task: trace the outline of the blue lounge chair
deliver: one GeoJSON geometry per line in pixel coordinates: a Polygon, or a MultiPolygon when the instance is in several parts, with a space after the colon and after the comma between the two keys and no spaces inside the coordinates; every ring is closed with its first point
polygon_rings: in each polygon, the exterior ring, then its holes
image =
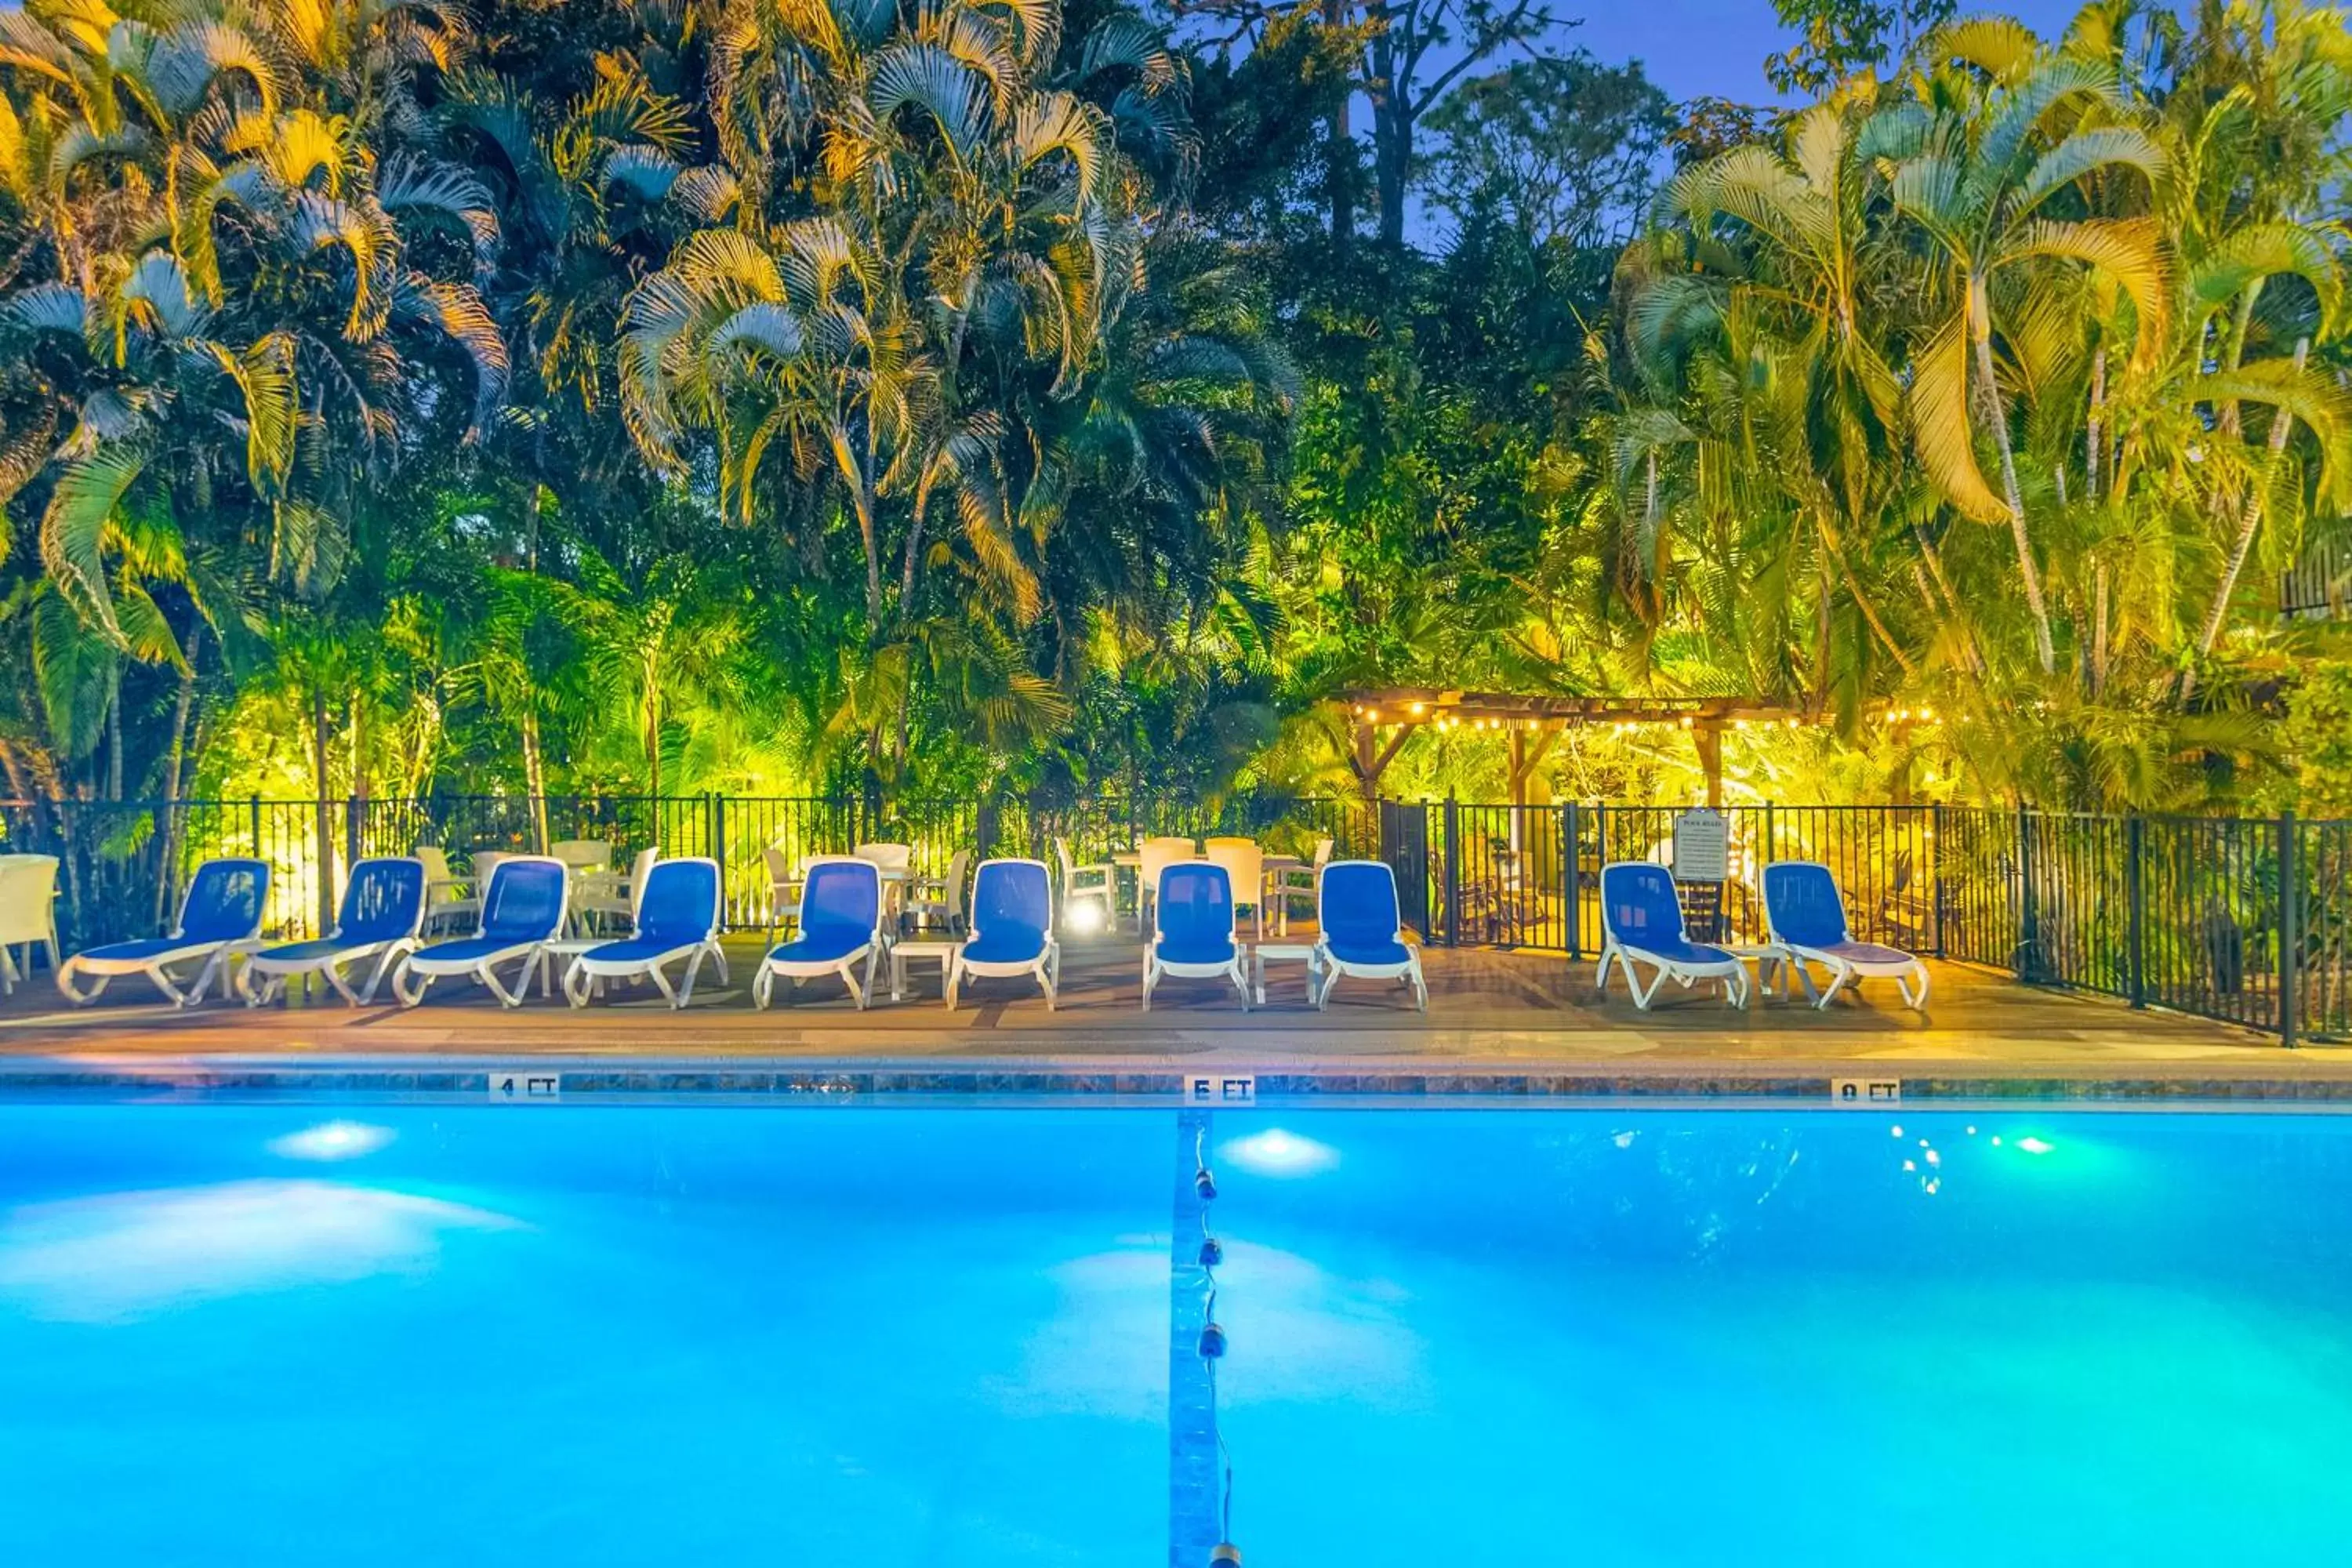
{"type": "Polygon", "coordinates": [[[1327,1007],[1329,994],[1340,976],[1397,980],[1412,986],[1419,1010],[1427,1011],[1427,990],[1416,950],[1404,942],[1398,890],[1392,868],[1382,861],[1346,860],[1327,863],[1317,883],[1318,931],[1313,964],[1322,977],[1313,992],[1318,1009],[1327,1007]]]}
{"type": "Polygon", "coordinates": [[[112,977],[144,974],[176,1007],[188,1007],[201,1002],[216,976],[226,991],[226,967],[232,958],[251,950],[262,925],[270,870],[266,860],[234,858],[207,860],[199,866],[187,889],[174,930],[167,936],[106,944],[69,957],[56,973],[59,991],[75,1005],[88,1005],[102,994],[112,977]],[[201,963],[193,983],[184,991],[168,975],[169,967],[194,962],[201,963]],[[97,983],[85,992],[76,984],[81,975],[92,976],[97,983]]]}
{"type": "Polygon", "coordinates": [[[1928,973],[1916,955],[1894,947],[1853,941],[1841,894],[1827,867],[1813,862],[1780,862],[1765,867],[1762,880],[1771,964],[1792,971],[1817,1008],[1825,1008],[1843,987],[1870,977],[1894,978],[1906,1005],[1924,1013],[1929,987],[1928,973]],[[1832,976],[1826,990],[1817,989],[1808,965],[1822,964],[1832,976]]]}
{"type": "Polygon", "coordinates": [[[1142,1009],[1149,1012],[1153,990],[1161,975],[1194,978],[1229,978],[1239,994],[1244,1012],[1249,1009],[1250,996],[1243,948],[1237,937],[1237,909],[1229,876],[1223,868],[1205,861],[1182,861],[1162,868],[1154,897],[1155,913],[1153,934],[1143,962],[1142,1009]]]}
{"type": "Polygon", "coordinates": [[[1749,983],[1741,959],[1721,948],[1691,942],[1685,937],[1678,889],[1667,868],[1649,862],[1618,862],[1603,867],[1601,889],[1605,936],[1595,984],[1605,994],[1609,966],[1613,959],[1621,968],[1637,1009],[1647,1010],[1660,987],[1669,977],[1686,988],[1702,979],[1720,980],[1727,1005],[1746,1005],[1749,983]],[[1635,964],[1651,965],[1654,971],[1647,986],[1643,986],[1635,964]]]}
{"type": "Polygon", "coordinates": [[[421,860],[388,858],[361,860],[352,868],[335,928],[327,937],[264,949],[247,957],[236,983],[248,1005],[257,1006],[282,994],[290,977],[319,973],[352,1007],[372,1002],[379,984],[399,959],[415,948],[425,917],[426,870],[421,860]],[[364,986],[355,993],[341,967],[371,959],[374,961],[364,986]]]}
{"type": "Polygon", "coordinates": [[[563,862],[551,858],[514,856],[499,858],[482,894],[479,927],[471,936],[428,944],[403,957],[393,974],[394,994],[404,1007],[419,1005],[433,980],[444,977],[470,977],[488,988],[505,1007],[516,1007],[528,996],[532,971],[541,965],[547,944],[559,937],[566,919],[569,873],[563,862]],[[517,984],[511,992],[498,977],[498,965],[517,964],[517,984]]]}
{"type": "Polygon", "coordinates": [[[755,1006],[767,1008],[774,979],[782,978],[788,987],[800,979],[838,973],[858,1009],[866,1007],[876,965],[887,950],[880,871],[874,862],[854,857],[815,857],[804,865],[796,937],[767,952],[753,984],[755,1006]]]}
{"type": "Polygon", "coordinates": [[[959,945],[950,961],[944,989],[947,1007],[955,1007],[962,978],[1035,975],[1051,1011],[1055,1007],[1060,954],[1053,931],[1053,905],[1050,878],[1045,863],[1034,859],[994,858],[982,862],[975,875],[970,909],[971,936],[959,945]]]}
{"type": "Polygon", "coordinates": [[[653,862],[638,879],[635,889],[635,925],[631,937],[592,947],[579,954],[566,972],[562,987],[574,1007],[587,1005],[596,981],[648,978],[674,1009],[686,1007],[703,962],[715,962],[722,984],[727,979],[726,959],[718,939],[721,900],[720,869],[715,858],[682,858],[653,862]],[[674,990],[662,967],[681,958],[687,962],[681,982],[674,990]]]}

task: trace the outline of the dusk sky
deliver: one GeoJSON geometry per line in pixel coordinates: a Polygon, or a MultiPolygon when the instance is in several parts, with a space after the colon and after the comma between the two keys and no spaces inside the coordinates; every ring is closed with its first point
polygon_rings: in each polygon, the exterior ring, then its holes
{"type": "MultiPolygon", "coordinates": [[[[1760,69],[1765,56],[1786,47],[1791,37],[1780,26],[1769,0],[1634,0],[1627,4],[1591,5],[1581,25],[1563,34],[1566,46],[1582,46],[1605,61],[1641,58],[1651,79],[1676,100],[1711,94],[1749,102],[1768,101],[1774,96],[1760,69]]],[[[2064,0],[2015,0],[2007,5],[1961,6],[1962,11],[1985,10],[2014,16],[2047,37],[2060,32],[2080,7],[2064,0]]],[[[1572,4],[1555,6],[1566,16],[1578,14],[1572,4]]]]}

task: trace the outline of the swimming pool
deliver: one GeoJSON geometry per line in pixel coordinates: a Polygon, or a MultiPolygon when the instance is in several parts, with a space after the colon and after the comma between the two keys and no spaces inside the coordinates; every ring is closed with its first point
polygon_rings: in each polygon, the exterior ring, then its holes
{"type": "MultiPolygon", "coordinates": [[[[9,1563],[1199,1563],[1225,1483],[1195,1426],[1203,1386],[1191,1126],[1171,1110],[1094,1108],[102,1104],[63,1100],[0,1104],[0,1554],[9,1563]]],[[[2351,1121],[2320,1115],[1737,1110],[1218,1110],[1196,1134],[1217,1184],[1217,1427],[1231,1470],[1232,1533],[1251,1563],[2324,1562],[2352,1534],[2351,1121]]]]}

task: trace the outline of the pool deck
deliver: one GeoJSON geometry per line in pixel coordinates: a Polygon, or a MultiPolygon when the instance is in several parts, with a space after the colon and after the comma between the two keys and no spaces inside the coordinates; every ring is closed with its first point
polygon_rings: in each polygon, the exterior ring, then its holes
{"type": "Polygon", "coordinates": [[[1824,1012],[1771,996],[1738,1012],[1693,992],[1642,1014],[1615,987],[1605,1001],[1594,993],[1591,965],[1553,954],[1433,948],[1424,955],[1432,998],[1425,1016],[1399,990],[1344,981],[1327,1013],[1307,1006],[1297,965],[1274,970],[1267,1005],[1244,1013],[1222,984],[1166,980],[1143,1014],[1136,945],[1100,939],[1066,947],[1062,1006],[1052,1013],[1027,982],[982,981],[948,1014],[929,964],[910,974],[908,999],[856,1011],[835,982],[812,983],[766,1014],[751,1008],[746,979],[760,952],[755,942],[729,943],[734,984],[705,985],[682,1015],[640,990],[580,1011],[540,999],[507,1011],[471,987],[445,984],[422,1008],[211,1005],[175,1012],[131,980],[88,1009],[64,1006],[44,972],[0,1005],[0,1084],[68,1080],[262,1087],[349,1074],[401,1088],[480,1087],[486,1065],[544,1064],[562,1070],[565,1089],[656,1089],[671,1088],[1179,1092],[1187,1072],[1254,1073],[1263,1092],[1824,1095],[1837,1078],[1901,1082],[1905,1095],[2054,1094],[2095,1098],[2352,1100],[2352,1046],[2318,1044],[2290,1050],[2250,1030],[2018,984],[1999,973],[1936,963],[1929,1015],[1904,1011],[1885,982],[1824,1012]]]}

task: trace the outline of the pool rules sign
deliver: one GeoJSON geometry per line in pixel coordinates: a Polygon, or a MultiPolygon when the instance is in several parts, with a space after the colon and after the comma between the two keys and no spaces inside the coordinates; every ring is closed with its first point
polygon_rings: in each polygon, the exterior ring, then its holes
{"type": "Polygon", "coordinates": [[[1673,874],[1678,882],[1721,883],[1727,879],[1729,840],[1727,818],[1721,812],[1706,806],[1685,811],[1675,819],[1673,829],[1673,874]]]}
{"type": "Polygon", "coordinates": [[[1691,935],[1701,941],[1723,939],[1723,893],[1728,875],[1729,840],[1727,818],[1719,811],[1704,806],[1684,812],[1675,819],[1672,838],[1672,871],[1682,896],[1685,922],[1691,935]]]}

